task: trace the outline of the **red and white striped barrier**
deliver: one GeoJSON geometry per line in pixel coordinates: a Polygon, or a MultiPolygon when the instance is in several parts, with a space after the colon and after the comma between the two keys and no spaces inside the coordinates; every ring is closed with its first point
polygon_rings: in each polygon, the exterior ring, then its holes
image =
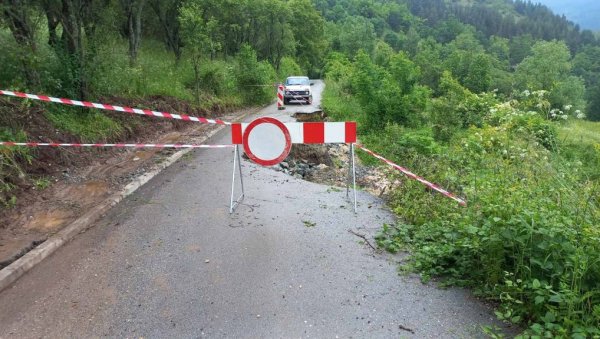
{"type": "Polygon", "coordinates": [[[231,125],[231,123],[216,119],[209,119],[198,117],[194,117],[186,115],[174,114],[143,109],[112,105],[88,102],[69,99],[51,97],[42,95],[29,94],[25,93],[4,90],[0,90],[0,95],[17,97],[56,103],[74,106],[78,106],[92,108],[121,112],[143,115],[172,119],[196,122],[207,124],[231,125]]]}
{"type": "Polygon", "coordinates": [[[277,88],[278,88],[277,95],[277,104],[278,110],[282,110],[285,109],[284,102],[284,94],[285,88],[283,84],[279,84],[277,88]]]}
{"type": "Polygon", "coordinates": [[[381,156],[359,144],[354,144],[359,148],[376,158],[386,163],[392,167],[398,170],[410,178],[419,182],[423,184],[429,188],[440,193],[445,196],[452,199],[460,204],[460,205],[465,206],[467,205],[466,201],[449,192],[437,185],[433,183],[429,182],[423,178],[413,173],[407,169],[398,165],[387,159],[381,156]]]}
{"type": "Polygon", "coordinates": [[[136,144],[116,143],[112,144],[108,143],[93,143],[95,144],[87,143],[48,143],[26,142],[22,143],[16,142],[0,142],[0,146],[13,146],[36,147],[100,147],[129,148],[173,148],[177,149],[184,148],[212,148],[216,149],[227,148],[231,148],[236,147],[233,145],[208,145],[186,144],[136,144]]]}
{"type": "MultiPolygon", "coordinates": [[[[291,143],[296,144],[318,144],[341,143],[356,143],[356,122],[316,122],[298,123],[295,122],[291,123],[283,123],[289,132],[291,139],[291,143]]],[[[243,144],[243,136],[245,131],[249,124],[247,123],[234,123],[231,125],[232,131],[232,144],[243,144]]]]}

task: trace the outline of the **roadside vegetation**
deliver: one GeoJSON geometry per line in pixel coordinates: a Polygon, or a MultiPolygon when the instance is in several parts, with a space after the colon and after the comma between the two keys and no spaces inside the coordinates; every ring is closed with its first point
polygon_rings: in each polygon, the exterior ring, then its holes
{"type": "MultiPolygon", "coordinates": [[[[16,0],[0,3],[0,43],[4,51],[0,54],[0,87],[4,89],[113,104],[147,102],[163,98],[185,102],[192,111],[182,113],[210,116],[227,110],[269,103],[275,96],[274,84],[293,74],[311,74],[317,78],[325,44],[323,29],[324,21],[309,0],[277,1],[258,0],[244,1],[201,1],[129,0],[89,1],[67,0],[16,0]]],[[[23,118],[29,110],[43,111],[43,118],[70,140],[96,141],[119,140],[135,121],[126,119],[116,120],[104,112],[1,97],[0,102],[0,136],[2,140],[59,141],[50,139],[54,132],[44,135],[33,126],[27,125],[23,118]]],[[[17,199],[12,190],[26,182],[33,183],[26,170],[33,156],[40,153],[17,148],[2,147],[0,151],[0,208],[13,207],[17,199]]]]}
{"type": "MultiPolygon", "coordinates": [[[[389,203],[401,220],[396,225],[385,225],[377,237],[378,245],[392,252],[407,251],[412,255],[401,270],[420,273],[424,281],[434,278],[443,284],[471,287],[477,294],[496,303],[498,317],[523,327],[522,337],[600,337],[600,122],[600,77],[600,42],[593,32],[581,29],[543,6],[520,0],[458,1],[432,0],[216,0],[107,0],[11,0],[0,4],[0,65],[0,88],[96,101],[132,100],[166,96],[184,101],[199,114],[267,103],[274,97],[273,83],[291,75],[308,74],[311,78],[324,77],[327,84],[321,106],[333,120],[358,120],[361,143],[469,200],[467,207],[462,207],[408,179],[391,193],[389,203]]],[[[20,111],[43,106],[45,118],[57,129],[85,141],[116,139],[129,127],[104,113],[0,98],[0,140],[46,140],[43,136],[30,134],[19,118],[20,111]]],[[[26,174],[25,167],[37,154],[21,148],[0,148],[0,202],[4,209],[16,203],[11,191],[26,174]]],[[[47,187],[45,179],[37,179],[35,187],[47,187]]],[[[490,336],[502,336],[491,327],[485,330],[490,336]]],[[[363,156],[364,163],[376,164],[376,160],[363,156]]]]}
{"type": "MultiPolygon", "coordinates": [[[[361,143],[467,199],[468,207],[462,207],[440,195],[425,189],[420,183],[407,179],[389,195],[389,203],[401,221],[394,225],[385,225],[376,238],[379,245],[391,252],[408,251],[411,258],[401,267],[402,271],[419,273],[425,282],[433,278],[442,284],[470,287],[480,296],[496,302],[498,318],[524,326],[522,337],[600,337],[600,186],[600,124],[585,119],[599,120],[593,96],[598,82],[598,59],[591,58],[599,49],[595,38],[586,43],[561,36],[543,25],[539,29],[520,31],[518,21],[507,24],[507,18],[525,15],[532,28],[545,8],[519,2],[514,7],[508,2],[496,1],[486,5],[445,5],[440,1],[409,1],[405,4],[372,6],[372,17],[365,16],[365,7],[353,7],[348,1],[336,1],[345,4],[345,12],[323,6],[324,16],[337,18],[327,25],[333,49],[323,67],[327,85],[323,102],[324,110],[335,120],[358,120],[361,143]],[[371,39],[358,39],[362,45],[348,48],[344,36],[352,26],[371,39]],[[506,26],[488,27],[494,20],[481,27],[477,15],[499,19],[506,26]],[[534,33],[555,37],[545,41],[534,33]],[[362,21],[361,26],[346,24],[352,21],[362,21]]],[[[563,23],[571,33],[589,35],[563,23]]],[[[492,328],[485,328],[490,336],[503,336],[492,328]]],[[[375,160],[361,153],[364,162],[375,164],[375,160]]]]}

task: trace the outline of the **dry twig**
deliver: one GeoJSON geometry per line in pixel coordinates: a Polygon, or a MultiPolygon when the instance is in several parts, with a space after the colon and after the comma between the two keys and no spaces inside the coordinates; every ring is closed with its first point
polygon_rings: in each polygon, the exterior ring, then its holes
{"type": "Polygon", "coordinates": [[[380,252],[379,250],[372,245],[365,235],[360,234],[355,232],[352,230],[348,230],[348,232],[358,237],[362,238],[371,249],[376,252],[380,252]]]}

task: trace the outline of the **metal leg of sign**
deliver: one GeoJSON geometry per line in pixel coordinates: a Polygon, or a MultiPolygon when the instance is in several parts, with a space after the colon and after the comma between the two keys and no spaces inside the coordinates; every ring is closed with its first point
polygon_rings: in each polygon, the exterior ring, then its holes
{"type": "Polygon", "coordinates": [[[350,147],[348,155],[348,164],[349,164],[346,182],[346,198],[349,198],[350,184],[352,177],[352,150],[350,147]]]}
{"type": "Polygon", "coordinates": [[[238,200],[241,201],[245,196],[244,184],[243,179],[241,161],[241,152],[238,150],[237,154],[239,167],[238,165],[241,187],[241,195],[238,200]]]}
{"type": "Polygon", "coordinates": [[[357,213],[357,201],[356,182],[356,176],[355,157],[355,147],[353,143],[351,145],[352,173],[353,184],[354,198],[354,212],[357,213]]]}
{"type": "Polygon", "coordinates": [[[230,214],[232,214],[235,209],[243,199],[245,195],[244,188],[242,172],[241,163],[241,157],[238,144],[234,149],[233,167],[232,178],[232,185],[230,201],[230,214]],[[240,171],[239,172],[241,187],[241,194],[238,199],[234,201],[235,188],[235,184],[236,170],[240,171]]]}

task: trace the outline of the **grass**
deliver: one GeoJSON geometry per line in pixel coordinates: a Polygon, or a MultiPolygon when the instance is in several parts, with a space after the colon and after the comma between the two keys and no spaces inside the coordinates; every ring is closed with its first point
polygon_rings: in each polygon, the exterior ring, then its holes
{"type": "Polygon", "coordinates": [[[154,41],[147,41],[142,44],[136,66],[131,68],[126,45],[123,41],[115,41],[105,45],[99,52],[99,61],[98,70],[94,79],[94,86],[98,95],[118,95],[126,97],[137,98],[159,95],[174,97],[183,100],[192,102],[194,98],[191,91],[184,84],[192,82],[192,72],[191,67],[184,59],[178,64],[173,53],[168,52],[161,43],[154,41]]]}
{"type": "Polygon", "coordinates": [[[85,142],[97,142],[104,141],[112,137],[117,136],[123,132],[123,127],[116,122],[100,112],[92,112],[88,110],[84,110],[79,108],[71,108],[62,107],[50,109],[46,115],[53,125],[62,130],[67,131],[79,137],[85,142]]]}
{"type": "Polygon", "coordinates": [[[559,130],[559,139],[566,143],[578,144],[593,145],[600,144],[600,122],[594,122],[582,120],[576,120],[562,126],[559,130]]]}
{"type": "Polygon", "coordinates": [[[578,170],[584,179],[591,180],[596,180],[600,179],[600,123],[581,120],[574,120],[558,128],[558,134],[561,145],[560,150],[560,154],[563,159],[571,163],[581,164],[578,170]]]}
{"type": "Polygon", "coordinates": [[[221,78],[215,79],[210,77],[202,79],[202,90],[200,100],[195,97],[193,69],[192,65],[184,54],[178,62],[172,52],[167,51],[162,43],[150,40],[143,42],[141,47],[136,65],[131,68],[126,45],[123,41],[115,41],[106,45],[99,53],[100,63],[94,79],[94,87],[98,95],[116,95],[134,98],[141,98],[153,96],[168,96],[195,104],[203,109],[209,110],[215,106],[226,107],[241,107],[243,103],[239,92],[234,90],[233,60],[204,60],[201,66],[201,73],[215,76],[214,69],[221,78]],[[218,93],[213,93],[213,88],[219,80],[228,82],[229,88],[218,93]]]}
{"type": "Polygon", "coordinates": [[[51,186],[52,182],[49,178],[45,177],[40,177],[42,178],[35,179],[33,183],[36,190],[43,190],[51,186]]]}

